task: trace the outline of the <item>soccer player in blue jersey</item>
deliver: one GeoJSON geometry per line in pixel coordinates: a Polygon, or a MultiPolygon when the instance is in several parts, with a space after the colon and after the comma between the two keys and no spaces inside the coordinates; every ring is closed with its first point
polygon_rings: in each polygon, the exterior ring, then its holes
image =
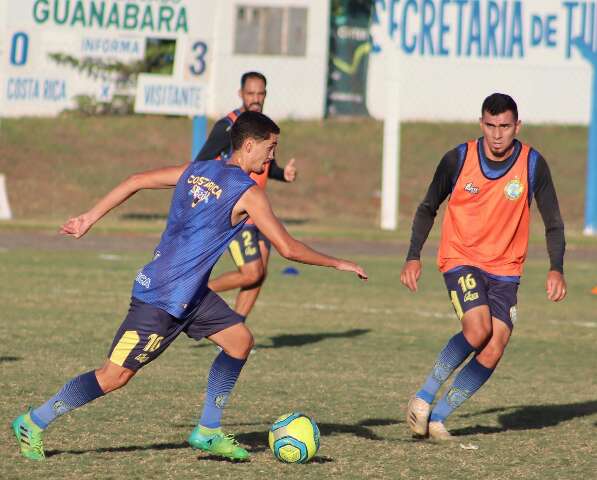
{"type": "MultiPolygon", "coordinates": [[[[226,272],[211,280],[208,286],[215,292],[221,292],[239,288],[234,308],[237,313],[247,317],[255,304],[266,276],[270,250],[270,243],[250,219],[231,241],[228,249],[238,270],[226,272]]],[[[199,161],[228,158],[232,151],[230,129],[240,114],[245,111],[263,112],[266,95],[267,79],[263,74],[253,71],[242,74],[239,95],[243,106],[232,111],[216,122],[205,143],[194,160],[199,161]]],[[[264,190],[269,179],[285,182],[294,182],[297,172],[293,157],[283,168],[278,165],[274,157],[260,174],[252,173],[251,177],[264,190]]]]}
{"type": "Polygon", "coordinates": [[[231,435],[225,435],[220,428],[223,409],[253,345],[253,337],[240,315],[230,309],[225,302],[208,288],[207,284],[212,268],[231,240],[243,226],[249,216],[285,258],[304,263],[329,267],[356,273],[360,278],[367,279],[365,271],[355,263],[319,253],[289,235],[273,213],[266,195],[248,175],[252,172],[261,172],[273,157],[280,129],[272,120],[259,112],[245,112],[236,121],[231,131],[234,153],[228,162],[214,160],[155,170],[131,176],[119,185],[87,212],[68,221],[61,229],[62,233],[79,239],[103,216],[141,189],[175,188],[167,224],[152,260],[139,271],[133,284],[132,297],[128,314],[115,336],[107,359],[101,368],[80,375],[67,382],[59,392],[42,404],[15,419],[12,426],[23,456],[36,460],[45,459],[41,433],[57,418],[127,384],[138,370],[155,359],[183,332],[195,340],[205,337],[221,347],[222,351],[213,362],[209,375],[204,407],[198,424],[187,439],[193,448],[239,461],[248,459],[249,453],[238,444],[231,435]]]}

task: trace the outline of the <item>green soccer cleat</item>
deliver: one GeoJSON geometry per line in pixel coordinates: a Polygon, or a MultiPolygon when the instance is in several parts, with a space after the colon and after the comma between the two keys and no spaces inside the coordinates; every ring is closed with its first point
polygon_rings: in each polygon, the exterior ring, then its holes
{"type": "Polygon", "coordinates": [[[45,460],[42,437],[42,429],[35,425],[30,416],[30,411],[15,419],[12,423],[12,428],[15,436],[20,447],[21,453],[24,457],[33,460],[45,460]]]}
{"type": "Polygon", "coordinates": [[[225,457],[237,461],[245,461],[249,459],[249,455],[248,451],[242,448],[234,438],[232,434],[225,435],[220,429],[210,429],[201,426],[197,426],[188,437],[187,441],[192,448],[204,451],[213,455],[225,457]]]}

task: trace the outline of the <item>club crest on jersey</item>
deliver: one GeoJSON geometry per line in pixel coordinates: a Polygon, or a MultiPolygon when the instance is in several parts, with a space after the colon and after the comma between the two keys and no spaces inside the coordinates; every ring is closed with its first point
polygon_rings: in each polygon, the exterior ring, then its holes
{"type": "Polygon", "coordinates": [[[479,193],[480,190],[479,187],[474,186],[473,182],[468,182],[464,187],[464,189],[465,191],[475,195],[479,193]]]}
{"type": "Polygon", "coordinates": [[[504,189],[504,193],[507,199],[513,201],[519,199],[524,191],[524,186],[518,178],[514,178],[507,183],[504,189]]]}
{"type": "Polygon", "coordinates": [[[192,208],[196,207],[200,203],[208,203],[210,197],[213,196],[218,200],[222,194],[222,190],[217,184],[207,177],[191,175],[188,179],[187,182],[192,185],[189,195],[193,197],[192,208]]]}

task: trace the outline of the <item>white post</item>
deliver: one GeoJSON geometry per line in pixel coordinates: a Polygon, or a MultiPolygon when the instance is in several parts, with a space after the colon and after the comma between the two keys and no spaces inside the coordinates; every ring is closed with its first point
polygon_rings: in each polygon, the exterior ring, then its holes
{"type": "Polygon", "coordinates": [[[8,220],[12,219],[12,215],[8,200],[6,191],[6,187],[5,176],[2,174],[0,174],[0,220],[8,220]]]}
{"type": "Polygon", "coordinates": [[[386,69],[386,109],[384,123],[383,144],[382,182],[381,205],[381,228],[385,230],[396,230],[399,210],[399,175],[400,153],[400,110],[399,79],[399,56],[396,48],[391,48],[386,52],[387,58],[386,69]]]}

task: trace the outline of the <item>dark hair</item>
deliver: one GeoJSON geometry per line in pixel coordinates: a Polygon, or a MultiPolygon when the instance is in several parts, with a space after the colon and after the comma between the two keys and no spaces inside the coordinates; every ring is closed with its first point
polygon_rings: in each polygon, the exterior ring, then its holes
{"type": "Polygon", "coordinates": [[[278,125],[265,115],[259,112],[251,111],[245,111],[235,121],[230,131],[232,146],[234,151],[239,150],[247,138],[252,138],[261,141],[269,139],[271,134],[279,134],[280,132],[278,125]]]}
{"type": "Polygon", "coordinates": [[[505,112],[510,111],[513,113],[515,121],[518,121],[518,110],[516,102],[509,95],[501,93],[494,93],[485,99],[482,105],[481,114],[487,112],[492,115],[498,115],[505,112]]]}
{"type": "Polygon", "coordinates": [[[245,73],[244,73],[241,78],[241,89],[244,88],[246,81],[252,78],[262,80],[264,84],[264,86],[267,86],[267,81],[265,76],[259,72],[254,71],[250,71],[245,73]]]}

